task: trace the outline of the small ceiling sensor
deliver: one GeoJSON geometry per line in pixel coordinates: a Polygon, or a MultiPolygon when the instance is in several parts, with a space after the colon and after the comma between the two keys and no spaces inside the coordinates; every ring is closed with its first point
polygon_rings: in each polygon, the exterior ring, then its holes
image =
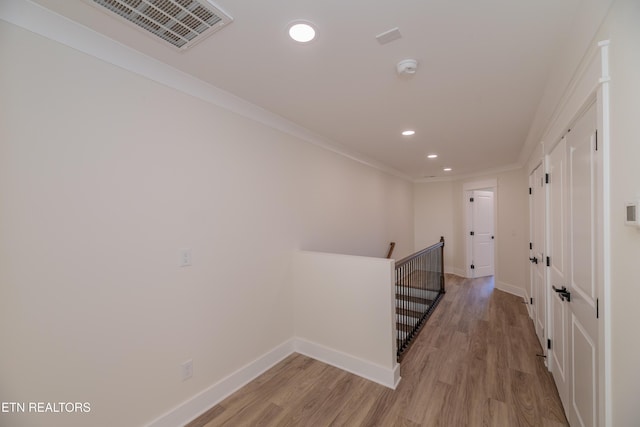
{"type": "Polygon", "coordinates": [[[288,29],[288,33],[291,38],[295,41],[301,43],[307,43],[315,39],[316,35],[316,31],[314,25],[307,21],[302,21],[298,20],[293,22],[289,24],[288,29]]]}
{"type": "Polygon", "coordinates": [[[413,130],[406,130],[402,132],[402,135],[405,136],[411,136],[415,134],[415,131],[413,130]]]}
{"type": "Polygon", "coordinates": [[[397,65],[397,73],[400,75],[411,75],[415,74],[417,70],[418,64],[417,60],[413,59],[407,59],[400,61],[397,65]]]}
{"type": "Polygon", "coordinates": [[[436,154],[429,154],[428,153],[427,158],[432,159],[434,159],[438,157],[438,155],[436,154]]]}

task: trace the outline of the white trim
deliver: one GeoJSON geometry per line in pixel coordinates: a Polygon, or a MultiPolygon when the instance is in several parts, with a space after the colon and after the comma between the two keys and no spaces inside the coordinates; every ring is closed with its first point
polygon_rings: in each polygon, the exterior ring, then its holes
{"type": "Polygon", "coordinates": [[[611,273],[611,227],[610,172],[611,168],[610,151],[610,99],[609,50],[610,40],[605,40],[598,43],[598,46],[601,50],[601,72],[599,93],[602,110],[602,122],[601,137],[603,153],[603,183],[603,258],[603,324],[604,337],[603,360],[599,360],[599,370],[604,370],[604,384],[600,384],[600,390],[604,390],[604,418],[604,426],[613,427],[612,378],[612,336],[611,273]]]}
{"type": "Polygon", "coordinates": [[[400,381],[400,365],[394,362],[394,368],[390,369],[356,357],[301,338],[295,338],[294,343],[294,350],[299,353],[346,371],[380,384],[391,389],[395,389],[400,381]]]}
{"type": "Polygon", "coordinates": [[[493,189],[497,188],[497,178],[492,178],[494,179],[489,179],[480,181],[468,182],[463,184],[463,191],[489,189],[489,188],[493,189]]]}
{"type": "Polygon", "coordinates": [[[520,169],[525,167],[526,163],[517,163],[495,168],[488,169],[473,173],[460,175],[450,175],[445,177],[423,178],[414,180],[414,183],[422,183],[443,182],[456,181],[475,178],[490,175],[496,175],[502,173],[520,169]]]}
{"type": "Polygon", "coordinates": [[[0,5],[0,19],[104,61],[189,95],[253,120],[257,122],[375,169],[408,181],[413,182],[411,177],[378,161],[319,135],[301,126],[232,94],[133,49],[28,0],[1,0],[0,5]]]}
{"type": "Polygon", "coordinates": [[[499,290],[518,296],[522,298],[528,303],[528,298],[526,290],[518,286],[495,280],[494,283],[494,287],[499,290]]]}
{"type": "Polygon", "coordinates": [[[147,424],[148,427],[174,427],[178,425],[183,425],[193,420],[280,362],[293,353],[298,353],[380,384],[391,389],[395,389],[401,380],[400,373],[400,364],[394,362],[394,369],[389,369],[355,357],[300,338],[292,338],[283,343],[214,384],[147,424]]]}
{"type": "Polygon", "coordinates": [[[173,427],[186,424],[205,412],[212,407],[293,353],[295,346],[295,339],[290,339],[222,379],[151,422],[146,426],[151,427],[173,427]]]}
{"type": "Polygon", "coordinates": [[[178,425],[183,425],[193,420],[280,362],[293,353],[298,353],[395,390],[401,379],[400,374],[400,364],[394,362],[394,368],[390,369],[300,338],[291,338],[278,346],[219,381],[147,424],[148,427],[174,427],[178,425]]]}
{"type": "Polygon", "coordinates": [[[118,42],[29,0],[1,0],[0,5],[0,19],[104,61],[209,103],[233,112],[317,146],[388,174],[413,183],[421,183],[467,179],[519,169],[525,166],[524,162],[507,165],[468,174],[416,179],[379,161],[320,135],[312,131],[230,93],[192,76],[118,42]]]}

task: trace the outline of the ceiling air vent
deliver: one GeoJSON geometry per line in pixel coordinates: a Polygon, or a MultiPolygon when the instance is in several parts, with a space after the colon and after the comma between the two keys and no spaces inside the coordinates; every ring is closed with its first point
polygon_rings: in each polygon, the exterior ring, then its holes
{"type": "Polygon", "coordinates": [[[128,21],[138,26],[169,43],[180,50],[185,50],[233,21],[231,17],[207,0],[91,0],[96,4],[100,5],[128,21]]]}

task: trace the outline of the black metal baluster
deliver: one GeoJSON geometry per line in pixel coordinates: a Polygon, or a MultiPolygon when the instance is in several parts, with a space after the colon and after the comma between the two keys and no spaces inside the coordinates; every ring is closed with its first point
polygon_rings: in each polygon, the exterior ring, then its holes
{"type": "Polygon", "coordinates": [[[441,237],[440,242],[401,260],[396,263],[395,281],[397,333],[396,337],[398,362],[410,344],[433,311],[445,292],[444,267],[444,238],[441,237]],[[419,306],[424,306],[423,310],[419,306]]]}

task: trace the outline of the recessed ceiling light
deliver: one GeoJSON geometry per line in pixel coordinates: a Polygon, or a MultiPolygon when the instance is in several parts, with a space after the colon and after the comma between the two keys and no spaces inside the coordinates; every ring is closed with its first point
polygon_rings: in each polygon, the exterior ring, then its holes
{"type": "Polygon", "coordinates": [[[315,39],[316,35],[316,31],[313,25],[306,21],[295,21],[289,25],[288,29],[288,33],[291,38],[295,41],[302,43],[306,43],[311,41],[315,39]]]}
{"type": "Polygon", "coordinates": [[[415,131],[413,130],[406,130],[402,132],[402,135],[405,136],[411,136],[415,134],[415,131]]]}
{"type": "Polygon", "coordinates": [[[436,154],[430,154],[426,156],[430,159],[434,159],[438,157],[438,155],[436,154]]]}
{"type": "Polygon", "coordinates": [[[448,171],[452,171],[452,168],[448,167],[443,168],[443,171],[448,172],[448,171]]]}

